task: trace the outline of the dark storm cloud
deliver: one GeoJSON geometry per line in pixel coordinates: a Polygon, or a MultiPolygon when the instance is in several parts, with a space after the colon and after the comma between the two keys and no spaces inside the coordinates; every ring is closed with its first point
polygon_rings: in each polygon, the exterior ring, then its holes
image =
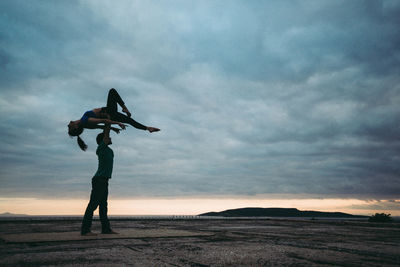
{"type": "Polygon", "coordinates": [[[153,135],[130,128],[114,138],[115,163],[113,185],[115,195],[120,197],[147,196],[291,194],[310,194],[324,197],[397,198],[399,194],[400,104],[399,70],[400,52],[400,6],[397,1],[234,1],[168,2],[51,1],[23,2],[3,0],[0,4],[0,53],[1,169],[0,174],[1,194],[7,196],[67,197],[86,196],[89,181],[96,168],[95,131],[85,131],[82,137],[89,144],[89,151],[84,153],[66,133],[66,124],[72,119],[78,119],[85,110],[105,105],[107,90],[112,87],[117,88],[139,122],[160,127],[162,131],[153,135]]]}

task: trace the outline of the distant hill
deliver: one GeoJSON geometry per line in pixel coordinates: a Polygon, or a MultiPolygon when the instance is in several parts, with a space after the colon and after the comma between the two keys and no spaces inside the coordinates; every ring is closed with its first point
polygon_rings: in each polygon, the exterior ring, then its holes
{"type": "Polygon", "coordinates": [[[15,217],[24,216],[28,216],[30,215],[22,214],[15,214],[7,212],[3,213],[2,214],[1,212],[0,217],[15,217]]]}
{"type": "Polygon", "coordinates": [[[219,212],[210,212],[201,214],[198,216],[211,216],[234,217],[314,217],[337,218],[365,218],[369,216],[352,215],[347,213],[337,212],[330,212],[308,211],[301,211],[295,208],[256,208],[251,207],[247,208],[232,209],[219,212]]]}

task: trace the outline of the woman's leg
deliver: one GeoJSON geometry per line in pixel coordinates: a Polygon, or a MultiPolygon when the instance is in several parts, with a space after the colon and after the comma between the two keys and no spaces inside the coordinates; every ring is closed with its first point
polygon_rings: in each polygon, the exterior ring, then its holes
{"type": "Polygon", "coordinates": [[[112,117],[118,110],[117,105],[118,103],[121,107],[125,104],[124,102],[118,93],[114,88],[113,88],[109,90],[107,101],[107,110],[108,114],[112,117]]]}
{"type": "Polygon", "coordinates": [[[147,127],[139,123],[130,117],[118,112],[117,104],[119,104],[122,108],[125,104],[124,102],[118,93],[114,88],[113,88],[109,90],[109,92],[107,102],[107,112],[110,116],[112,120],[124,123],[127,123],[134,127],[138,129],[146,130],[148,128],[147,127]]]}
{"type": "Polygon", "coordinates": [[[130,117],[127,116],[121,113],[117,112],[112,115],[111,114],[111,119],[115,121],[116,121],[129,124],[134,127],[138,129],[147,130],[147,128],[146,126],[141,124],[130,117]]]}

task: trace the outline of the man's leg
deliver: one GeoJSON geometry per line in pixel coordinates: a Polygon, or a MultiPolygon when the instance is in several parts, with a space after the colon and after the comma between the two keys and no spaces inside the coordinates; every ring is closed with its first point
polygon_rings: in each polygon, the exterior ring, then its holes
{"type": "Polygon", "coordinates": [[[110,233],[111,231],[110,225],[107,214],[108,210],[108,205],[107,201],[108,195],[108,179],[104,178],[104,183],[102,180],[102,186],[103,186],[102,190],[103,190],[102,198],[99,203],[99,212],[102,228],[102,233],[110,233]]]}
{"type": "Polygon", "coordinates": [[[81,228],[81,234],[83,235],[91,231],[91,227],[92,223],[93,213],[96,209],[99,204],[102,197],[103,192],[102,191],[101,184],[99,184],[98,177],[93,177],[92,180],[92,189],[90,197],[90,200],[86,209],[81,228]]]}

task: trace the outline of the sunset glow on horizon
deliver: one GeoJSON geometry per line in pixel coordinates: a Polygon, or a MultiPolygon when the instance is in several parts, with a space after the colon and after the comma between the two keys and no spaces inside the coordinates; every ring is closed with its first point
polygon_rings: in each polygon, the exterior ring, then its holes
{"type": "MultiPolygon", "coordinates": [[[[400,211],[397,210],[393,211],[393,207],[389,206],[391,201],[362,200],[356,199],[255,199],[191,198],[172,199],[152,198],[147,199],[142,198],[138,199],[110,199],[109,204],[109,215],[196,215],[207,212],[248,207],[277,208],[296,208],[300,210],[309,210],[331,212],[342,212],[357,215],[365,215],[369,216],[376,213],[391,213],[392,216],[400,216],[400,211]]],[[[0,198],[0,213],[9,212],[13,214],[40,215],[82,215],[86,207],[88,199],[53,199],[15,198],[0,198]]]]}

